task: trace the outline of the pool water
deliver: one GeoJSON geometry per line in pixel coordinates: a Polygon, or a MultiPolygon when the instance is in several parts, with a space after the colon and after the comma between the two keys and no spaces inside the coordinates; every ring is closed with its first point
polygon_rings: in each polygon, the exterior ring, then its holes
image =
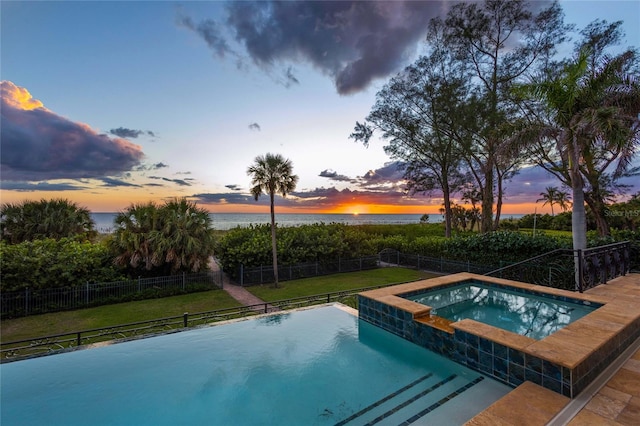
{"type": "Polygon", "coordinates": [[[432,307],[431,314],[455,321],[468,318],[539,340],[549,335],[591,312],[599,306],[576,303],[484,285],[476,282],[452,286],[422,294],[407,297],[411,300],[432,307]]]}
{"type": "Polygon", "coordinates": [[[511,390],[506,386],[365,322],[335,305],[246,320],[89,349],[1,364],[1,407],[0,422],[3,426],[24,425],[310,425],[400,424],[405,421],[421,424],[457,425],[463,423],[511,390]]]}

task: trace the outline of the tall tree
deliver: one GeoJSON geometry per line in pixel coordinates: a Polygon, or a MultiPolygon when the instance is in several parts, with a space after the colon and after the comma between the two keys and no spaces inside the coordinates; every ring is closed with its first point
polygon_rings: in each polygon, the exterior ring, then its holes
{"type": "MultiPolygon", "coordinates": [[[[407,182],[407,190],[412,193],[437,191],[442,194],[445,220],[445,237],[451,236],[453,214],[451,198],[467,180],[464,172],[459,139],[465,136],[464,129],[471,125],[461,123],[466,120],[473,120],[474,115],[465,101],[468,92],[467,81],[460,67],[455,63],[447,50],[442,48],[442,43],[433,43],[429,52],[396,76],[376,94],[376,102],[366,119],[365,123],[356,123],[355,131],[349,137],[368,145],[375,130],[379,130],[389,143],[384,149],[393,158],[401,161],[405,172],[404,177],[407,182]]],[[[442,39],[444,23],[433,20],[429,27],[429,33],[432,40],[442,39]]]]}
{"type": "Polygon", "coordinates": [[[567,192],[560,190],[559,189],[556,193],[556,197],[555,201],[562,211],[565,212],[571,207],[571,202],[569,194],[567,192]]]}
{"type": "Polygon", "coordinates": [[[637,69],[638,61],[635,50],[628,50],[614,57],[605,55],[602,49],[620,38],[619,29],[621,22],[609,24],[603,21],[595,21],[584,30],[585,40],[577,45],[578,51],[574,59],[562,65],[559,69],[540,78],[535,82],[524,87],[524,93],[541,100],[546,109],[522,134],[524,140],[533,142],[529,147],[535,162],[555,175],[563,184],[572,188],[574,248],[586,248],[586,234],[583,203],[587,203],[594,215],[599,235],[608,235],[609,229],[606,214],[606,203],[613,193],[624,187],[620,182],[621,178],[637,174],[639,169],[632,167],[632,161],[640,143],[640,126],[637,121],[640,108],[640,88],[637,69]]]}
{"type": "Polygon", "coordinates": [[[551,208],[551,213],[553,217],[554,215],[553,205],[556,203],[557,198],[558,188],[549,186],[545,188],[545,192],[540,193],[541,198],[535,201],[536,203],[540,201],[545,201],[542,205],[543,207],[548,204],[549,204],[551,208]]]}
{"type": "Polygon", "coordinates": [[[284,197],[294,190],[298,181],[298,176],[293,174],[293,166],[291,161],[278,154],[267,153],[256,157],[253,164],[247,168],[247,173],[251,178],[252,187],[251,192],[255,199],[257,201],[262,194],[268,194],[270,199],[271,231],[274,278],[274,286],[278,288],[278,271],[275,214],[275,196],[277,192],[284,197]]]}
{"type": "Polygon", "coordinates": [[[487,232],[494,229],[493,209],[496,199],[494,191],[498,187],[497,216],[501,205],[503,181],[512,177],[522,157],[512,146],[510,123],[518,112],[509,88],[534,71],[537,65],[543,66],[555,52],[555,47],[564,40],[567,28],[562,21],[562,12],[557,2],[534,13],[526,1],[516,0],[487,0],[483,2],[464,2],[456,4],[452,7],[445,20],[445,48],[451,50],[458,60],[466,66],[470,80],[474,82],[478,97],[482,100],[477,111],[478,118],[481,122],[481,130],[475,133],[466,146],[468,160],[482,194],[482,215],[481,232],[487,232]]]}
{"type": "Polygon", "coordinates": [[[88,209],[79,206],[75,203],[65,199],[55,199],[47,200],[43,199],[39,201],[25,201],[21,203],[13,204],[9,203],[3,204],[0,210],[0,238],[11,243],[18,243],[31,240],[49,238],[58,239],[70,237],[91,238],[96,235],[95,224],[88,209]]]}

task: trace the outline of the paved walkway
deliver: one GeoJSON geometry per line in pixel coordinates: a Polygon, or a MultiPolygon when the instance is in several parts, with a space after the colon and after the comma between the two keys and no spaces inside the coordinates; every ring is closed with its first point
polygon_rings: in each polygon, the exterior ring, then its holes
{"type": "MultiPolygon", "coordinates": [[[[262,306],[256,306],[255,310],[265,310],[264,306],[266,302],[252,294],[243,287],[234,283],[227,274],[223,273],[222,276],[222,289],[226,291],[230,296],[240,303],[246,306],[257,305],[264,305],[262,306]]],[[[209,264],[212,271],[219,271],[219,266],[213,257],[212,257],[209,264]]],[[[269,312],[280,310],[269,304],[265,309],[269,312]]]]}

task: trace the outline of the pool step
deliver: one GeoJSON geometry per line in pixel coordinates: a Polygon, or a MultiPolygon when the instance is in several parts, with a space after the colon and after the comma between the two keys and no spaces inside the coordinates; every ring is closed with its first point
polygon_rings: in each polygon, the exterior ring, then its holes
{"type": "Polygon", "coordinates": [[[334,426],[357,425],[408,425],[418,420],[470,388],[484,379],[482,375],[473,380],[453,374],[445,378],[435,376],[428,374],[377,401],[339,422],[334,426]]]}

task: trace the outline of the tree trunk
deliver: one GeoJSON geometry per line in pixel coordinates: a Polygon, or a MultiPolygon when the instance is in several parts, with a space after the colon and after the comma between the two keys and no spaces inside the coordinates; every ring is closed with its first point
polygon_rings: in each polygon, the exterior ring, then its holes
{"type": "Polygon", "coordinates": [[[572,188],[573,205],[572,210],[572,230],[574,257],[575,280],[576,290],[581,289],[581,284],[580,279],[581,275],[580,270],[582,263],[582,253],[587,248],[586,229],[586,214],[584,196],[584,186],[582,176],[579,170],[579,153],[577,147],[576,141],[572,140],[569,147],[570,169],[572,188]]]}
{"type": "Polygon", "coordinates": [[[277,255],[276,232],[275,214],[274,203],[274,197],[275,195],[272,191],[270,194],[270,203],[271,225],[272,253],[273,262],[274,282],[274,287],[278,288],[278,266],[277,255]]]}
{"type": "Polygon", "coordinates": [[[481,233],[488,233],[492,231],[493,227],[493,170],[491,166],[487,166],[488,171],[484,173],[485,180],[482,195],[482,208],[481,229],[481,233]]]}
{"type": "Polygon", "coordinates": [[[610,227],[607,221],[605,216],[605,212],[606,208],[604,204],[596,198],[589,196],[585,196],[585,200],[587,204],[590,208],[595,218],[597,229],[598,235],[602,237],[610,235],[610,227]]]}
{"type": "Polygon", "coordinates": [[[452,216],[451,203],[449,189],[446,185],[443,189],[443,193],[445,213],[445,238],[451,238],[452,220],[452,216]]]}
{"type": "Polygon", "coordinates": [[[499,229],[499,226],[501,214],[501,209],[503,202],[503,184],[502,175],[499,173],[497,173],[497,190],[496,213],[493,229],[494,231],[499,229]]]}

